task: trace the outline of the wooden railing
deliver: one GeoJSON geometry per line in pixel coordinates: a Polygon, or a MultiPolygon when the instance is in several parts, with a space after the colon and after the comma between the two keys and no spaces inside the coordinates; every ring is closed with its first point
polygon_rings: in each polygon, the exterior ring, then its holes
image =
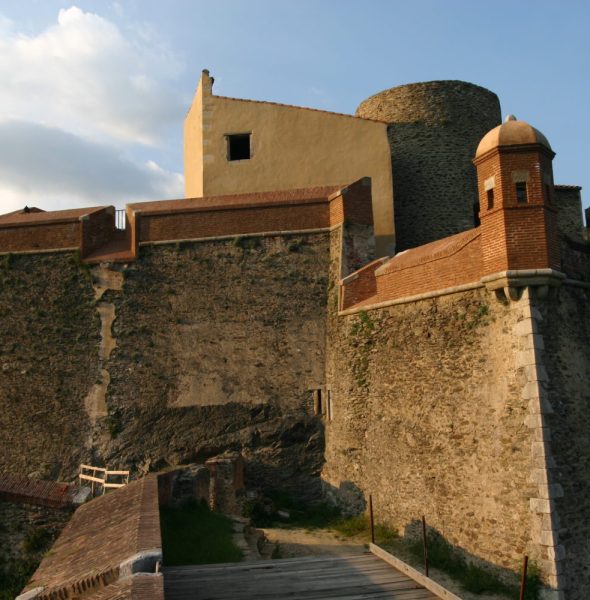
{"type": "Polygon", "coordinates": [[[92,497],[95,495],[95,485],[102,486],[102,494],[105,494],[107,489],[118,488],[125,486],[129,483],[129,471],[117,470],[109,470],[105,468],[81,464],[79,478],[81,486],[84,481],[89,481],[91,484],[92,497]],[[108,481],[112,477],[119,478],[118,482],[108,481]]]}

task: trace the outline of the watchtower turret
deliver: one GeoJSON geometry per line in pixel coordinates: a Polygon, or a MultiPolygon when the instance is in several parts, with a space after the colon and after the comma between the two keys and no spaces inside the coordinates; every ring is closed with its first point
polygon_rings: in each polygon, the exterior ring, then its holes
{"type": "Polygon", "coordinates": [[[477,149],[474,161],[477,171],[483,255],[483,270],[486,275],[510,270],[553,269],[560,270],[560,259],[556,212],[553,202],[553,183],[552,160],[555,155],[547,139],[540,131],[510,115],[503,124],[489,131],[482,139],[477,149]]]}

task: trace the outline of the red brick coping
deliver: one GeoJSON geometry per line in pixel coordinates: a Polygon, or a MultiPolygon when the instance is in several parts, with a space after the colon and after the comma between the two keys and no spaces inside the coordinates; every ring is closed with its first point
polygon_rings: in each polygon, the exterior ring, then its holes
{"type": "Polygon", "coordinates": [[[49,507],[54,508],[69,508],[75,505],[74,499],[78,491],[78,487],[65,483],[38,480],[16,475],[0,473],[0,500],[17,504],[29,504],[49,507]]]}
{"type": "Polygon", "coordinates": [[[402,252],[389,259],[380,259],[369,264],[341,281],[340,310],[371,305],[479,281],[483,274],[480,228],[475,228],[425,245],[402,252]]]}

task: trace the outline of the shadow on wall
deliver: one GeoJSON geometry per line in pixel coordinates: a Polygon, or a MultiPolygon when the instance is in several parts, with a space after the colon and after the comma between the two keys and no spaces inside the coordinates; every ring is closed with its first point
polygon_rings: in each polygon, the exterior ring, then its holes
{"type": "Polygon", "coordinates": [[[310,418],[303,422],[296,423],[291,427],[285,428],[276,435],[274,442],[265,441],[265,447],[243,447],[242,453],[246,461],[245,470],[245,480],[247,488],[259,488],[265,491],[280,490],[302,502],[313,502],[321,499],[323,495],[322,483],[320,476],[325,460],[325,430],[323,422],[316,418],[310,418]]]}
{"type": "MultiPolygon", "coordinates": [[[[477,594],[487,592],[505,594],[511,597],[517,597],[521,574],[506,568],[500,567],[482,559],[451,543],[437,528],[427,527],[428,558],[430,567],[443,571],[462,585],[465,590],[477,594]]],[[[416,561],[422,563],[424,555],[422,524],[421,519],[414,519],[404,526],[402,542],[416,561]]],[[[525,599],[535,599],[541,587],[538,568],[532,560],[529,564],[525,599]]]]}
{"type": "MultiPolygon", "coordinates": [[[[520,572],[497,566],[453,544],[438,529],[427,526],[427,534],[429,566],[448,575],[466,591],[479,594],[484,592],[502,594],[512,597],[517,597],[520,583],[520,572]]],[[[406,524],[400,532],[400,536],[379,521],[379,512],[375,512],[376,545],[383,543],[386,550],[399,555],[406,561],[411,556],[411,564],[419,569],[423,565],[424,551],[421,519],[417,518],[406,524]],[[386,535],[386,540],[380,539],[380,531],[386,535]]],[[[366,514],[369,509],[368,498],[357,485],[349,481],[343,481],[338,487],[322,480],[323,493],[328,502],[343,508],[342,515],[348,517],[366,514]]],[[[529,564],[525,600],[536,599],[542,586],[537,565],[531,560],[529,564]]]]}
{"type": "Polygon", "coordinates": [[[343,517],[346,517],[359,515],[368,510],[368,502],[362,490],[355,484],[349,481],[344,481],[337,487],[321,479],[322,492],[325,498],[329,503],[341,508],[343,517]]]}
{"type": "MultiPolygon", "coordinates": [[[[310,502],[321,499],[322,490],[319,476],[324,464],[325,440],[323,422],[316,417],[308,416],[303,418],[284,416],[281,420],[278,413],[268,422],[262,421],[254,424],[241,435],[228,436],[221,432],[217,439],[212,435],[208,440],[194,440],[194,447],[186,446],[171,457],[163,457],[156,452],[144,454],[136,459],[131,468],[141,474],[157,471],[178,468],[178,465],[205,464],[215,457],[229,453],[241,454],[244,461],[244,484],[248,489],[281,490],[301,501],[310,502]]],[[[260,412],[270,416],[270,407],[264,406],[260,412]]],[[[192,408],[180,408],[174,410],[189,413],[192,408]]]]}

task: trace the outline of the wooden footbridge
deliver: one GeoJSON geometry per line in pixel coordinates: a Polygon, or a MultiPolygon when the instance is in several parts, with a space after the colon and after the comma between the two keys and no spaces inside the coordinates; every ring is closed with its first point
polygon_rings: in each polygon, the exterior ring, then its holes
{"type": "Polygon", "coordinates": [[[340,556],[322,556],[241,563],[195,566],[164,567],[165,600],[273,600],[278,599],[301,600],[432,600],[439,598],[458,598],[452,594],[441,596],[430,591],[417,581],[368,551],[340,556]]]}

